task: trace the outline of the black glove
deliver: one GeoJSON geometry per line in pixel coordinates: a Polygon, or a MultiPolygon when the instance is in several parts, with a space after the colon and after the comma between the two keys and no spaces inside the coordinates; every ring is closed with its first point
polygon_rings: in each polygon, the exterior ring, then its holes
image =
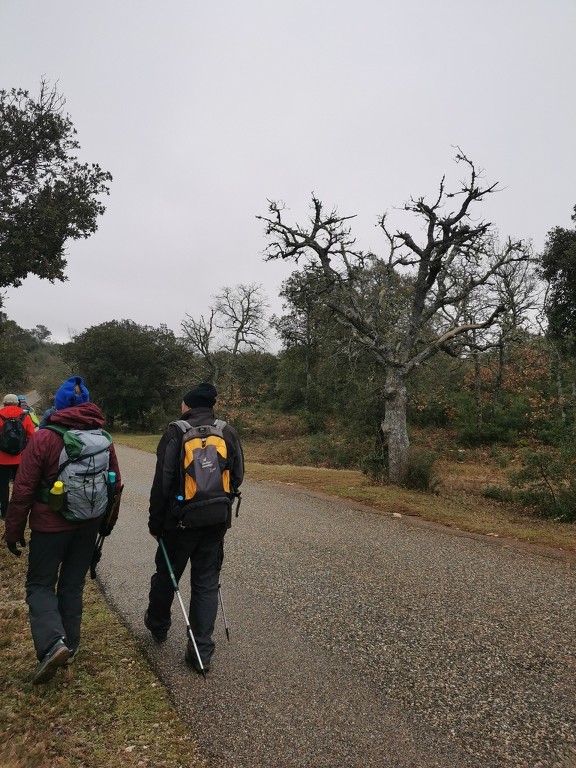
{"type": "Polygon", "coordinates": [[[19,543],[22,548],[26,548],[26,541],[24,535],[23,535],[18,542],[7,542],[7,546],[10,552],[19,558],[21,555],[21,550],[18,549],[17,544],[19,543]]]}

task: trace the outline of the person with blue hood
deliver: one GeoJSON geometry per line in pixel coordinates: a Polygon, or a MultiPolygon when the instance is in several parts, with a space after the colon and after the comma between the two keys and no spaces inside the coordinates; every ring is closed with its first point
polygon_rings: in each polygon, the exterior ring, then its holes
{"type": "MultiPolygon", "coordinates": [[[[33,641],[39,664],[32,677],[32,684],[45,683],[52,679],[60,666],[67,664],[75,655],[79,647],[84,585],[98,534],[109,535],[116,519],[104,519],[104,515],[79,522],[66,517],[51,504],[48,492],[59,476],[65,431],[78,430],[101,438],[105,419],[99,407],[90,401],[89,392],[80,376],[72,376],[63,383],[56,393],[54,403],[57,410],[49,416],[47,428],[36,430],[24,451],[6,516],[4,538],[11,553],[20,557],[20,547],[26,546],[25,531],[28,522],[31,530],[28,568],[26,582],[26,598],[33,641]]],[[[108,469],[115,473],[115,491],[121,488],[121,478],[114,445],[109,442],[108,469]]]]}

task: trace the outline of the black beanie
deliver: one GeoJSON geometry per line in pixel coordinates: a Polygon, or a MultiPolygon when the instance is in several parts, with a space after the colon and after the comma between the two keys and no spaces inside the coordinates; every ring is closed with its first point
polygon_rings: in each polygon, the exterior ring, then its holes
{"type": "Polygon", "coordinates": [[[210,383],[201,383],[183,396],[183,401],[189,408],[202,407],[213,407],[216,401],[217,395],[217,389],[210,383]]]}

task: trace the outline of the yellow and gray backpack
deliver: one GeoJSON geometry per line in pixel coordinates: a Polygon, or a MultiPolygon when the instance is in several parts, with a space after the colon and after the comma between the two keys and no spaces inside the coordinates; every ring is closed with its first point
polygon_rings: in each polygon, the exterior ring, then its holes
{"type": "Polygon", "coordinates": [[[178,493],[173,506],[173,510],[181,527],[202,527],[228,521],[232,497],[229,463],[228,448],[223,432],[227,422],[217,419],[212,424],[191,426],[189,422],[182,420],[172,422],[183,432],[180,456],[180,479],[178,493]]]}

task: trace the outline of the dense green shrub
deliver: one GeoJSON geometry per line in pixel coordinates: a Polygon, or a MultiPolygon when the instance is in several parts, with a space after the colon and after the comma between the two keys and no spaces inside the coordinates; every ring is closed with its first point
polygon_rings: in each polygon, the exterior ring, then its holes
{"type": "Polygon", "coordinates": [[[516,443],[518,439],[518,433],[514,430],[495,423],[485,423],[479,428],[470,424],[463,427],[457,430],[457,439],[460,444],[465,446],[472,447],[485,445],[502,444],[512,445],[516,443]]]}
{"type": "Polygon", "coordinates": [[[360,462],[360,469],[373,483],[381,485],[386,483],[387,478],[388,465],[387,460],[387,453],[384,447],[379,447],[361,456],[360,462]]]}
{"type": "Polygon", "coordinates": [[[436,462],[437,456],[434,452],[423,449],[411,449],[409,456],[406,474],[403,485],[407,488],[414,490],[433,492],[437,489],[439,482],[436,469],[436,462]]]}
{"type": "Polygon", "coordinates": [[[483,490],[482,495],[486,498],[501,502],[509,502],[514,501],[514,493],[509,489],[491,485],[492,486],[488,486],[483,490]]]}
{"type": "Polygon", "coordinates": [[[571,443],[559,450],[547,449],[525,451],[522,458],[523,468],[511,475],[511,482],[516,489],[515,496],[516,500],[542,517],[550,518],[560,521],[576,521],[576,451],[571,443]]]}
{"type": "MultiPolygon", "coordinates": [[[[436,463],[438,455],[432,451],[424,449],[410,448],[406,475],[403,483],[404,487],[414,490],[432,492],[436,491],[440,483],[437,473],[436,463]]],[[[362,472],[367,475],[372,482],[379,484],[385,484],[387,480],[387,452],[384,444],[380,444],[369,453],[364,452],[360,457],[359,464],[362,472]]]]}
{"type": "Polygon", "coordinates": [[[365,443],[361,436],[343,432],[332,431],[309,435],[308,441],[310,458],[315,465],[338,469],[354,469],[360,466],[363,451],[365,447],[365,443]]]}

